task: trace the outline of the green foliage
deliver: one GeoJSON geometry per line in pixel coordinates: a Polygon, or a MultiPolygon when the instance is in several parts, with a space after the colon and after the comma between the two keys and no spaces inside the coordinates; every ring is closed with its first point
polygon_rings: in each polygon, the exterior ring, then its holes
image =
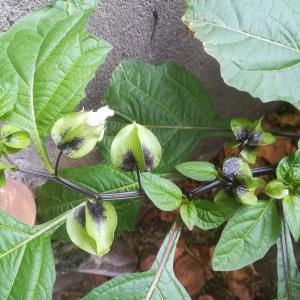
{"type": "Polygon", "coordinates": [[[90,36],[85,29],[88,18],[92,12],[89,5],[85,7],[84,5],[71,12],[66,8],[70,1],[66,1],[64,6],[61,0],[30,14],[19,21],[7,32],[0,36],[0,89],[1,93],[0,116],[6,113],[4,119],[28,132],[33,142],[44,161],[48,170],[52,171],[48,156],[45,150],[43,138],[49,134],[53,124],[62,114],[72,111],[83,98],[85,94],[84,90],[87,84],[94,75],[95,71],[103,62],[111,47],[108,43],[103,40],[90,36]]]}
{"type": "Polygon", "coordinates": [[[55,275],[54,263],[50,240],[52,232],[65,220],[66,215],[63,215],[50,223],[32,227],[21,224],[11,217],[0,211],[0,227],[1,233],[0,242],[0,278],[1,282],[0,299],[18,299],[20,298],[28,300],[37,299],[46,300],[52,298],[52,291],[55,275]]]}
{"type": "Polygon", "coordinates": [[[286,197],[285,197],[283,201],[283,207],[285,219],[293,236],[296,241],[299,239],[300,235],[300,195],[290,195],[286,197]]]}
{"type": "Polygon", "coordinates": [[[216,202],[201,199],[190,201],[188,203],[181,205],[180,212],[182,219],[189,229],[192,230],[195,225],[200,228],[206,230],[218,227],[231,218],[240,205],[233,200],[229,199],[225,196],[218,195],[218,201],[216,202]]]}
{"type": "Polygon", "coordinates": [[[104,95],[106,103],[123,117],[117,117],[109,121],[105,137],[101,145],[101,152],[109,162],[111,144],[114,137],[120,129],[129,123],[135,121],[151,130],[161,143],[163,156],[158,171],[163,172],[173,170],[175,165],[185,160],[199,142],[205,138],[212,136],[228,135],[228,131],[224,131],[224,127],[228,128],[228,123],[220,119],[215,112],[210,98],[197,78],[184,68],[174,64],[165,64],[157,67],[135,60],[121,62],[114,72],[104,95]]]}
{"type": "Polygon", "coordinates": [[[289,102],[299,109],[300,105],[300,92],[297,79],[299,70],[299,64],[300,53],[299,48],[300,38],[298,29],[300,24],[300,3],[296,1],[268,0],[247,0],[243,1],[235,0],[223,0],[221,6],[218,0],[207,1],[203,0],[186,0],[184,22],[191,30],[195,32],[195,36],[203,42],[208,53],[217,59],[220,64],[222,75],[226,83],[240,90],[246,91],[255,97],[259,97],[262,101],[283,100],[289,102]]]}
{"type": "Polygon", "coordinates": [[[283,243],[284,244],[281,247],[281,241],[282,240],[278,239],[277,246],[277,272],[278,276],[277,281],[278,282],[277,289],[277,296],[278,300],[296,299],[300,299],[300,273],[299,273],[295,257],[294,256],[294,252],[292,242],[289,231],[284,227],[285,233],[283,243]],[[284,249],[287,255],[287,266],[288,276],[287,281],[288,283],[289,295],[287,294],[286,283],[286,279],[284,267],[283,262],[284,257],[283,256],[283,249],[284,249]]]}
{"type": "Polygon", "coordinates": [[[289,192],[288,187],[282,182],[276,179],[274,179],[267,184],[264,190],[265,193],[272,198],[277,199],[282,199],[288,196],[289,192]]]}
{"type": "Polygon", "coordinates": [[[85,205],[77,208],[68,216],[66,224],[67,232],[73,243],[83,250],[94,255],[102,256],[109,252],[112,243],[114,238],[114,234],[117,224],[117,215],[113,205],[108,202],[99,202],[93,203],[88,200],[85,205]]]}
{"type": "Polygon", "coordinates": [[[213,164],[208,162],[194,161],[190,162],[188,162],[182,163],[176,166],[177,171],[178,171],[185,176],[189,178],[191,178],[198,181],[211,181],[215,180],[218,174],[218,172],[213,164]]]}
{"type": "Polygon", "coordinates": [[[290,187],[295,187],[299,185],[300,183],[300,152],[299,150],[294,153],[282,159],[279,163],[276,170],[277,178],[290,187]]]}
{"type": "Polygon", "coordinates": [[[217,271],[227,271],[239,269],[260,259],[264,256],[271,246],[275,244],[279,236],[280,224],[275,205],[273,200],[263,200],[258,202],[255,207],[247,206],[240,207],[226,225],[216,247],[213,258],[213,269],[217,271]]]}
{"type": "MultiPolygon", "coordinates": [[[[102,164],[100,165],[66,169],[61,170],[59,174],[75,183],[88,188],[94,191],[107,193],[112,192],[135,190],[137,186],[136,178],[131,174],[123,172],[111,166],[111,165],[102,164]]],[[[78,193],[70,190],[53,181],[49,181],[38,188],[36,194],[39,219],[43,222],[48,221],[61,214],[73,208],[87,200],[87,197],[78,193]]],[[[118,217],[118,222],[117,231],[134,230],[136,217],[139,209],[139,201],[134,199],[123,201],[113,201],[118,217]]]]}
{"type": "Polygon", "coordinates": [[[9,169],[13,169],[14,167],[13,165],[0,161],[0,187],[4,186],[6,182],[5,174],[4,171],[9,169]]]}
{"type": "Polygon", "coordinates": [[[143,189],[148,197],[153,202],[155,206],[162,210],[167,211],[172,211],[178,208],[181,204],[183,195],[179,187],[169,180],[162,178],[157,175],[149,173],[141,173],[141,182],[143,189]]]}
{"type": "Polygon", "coordinates": [[[166,261],[166,265],[156,284],[152,284],[161,263],[165,251],[168,246],[172,234],[172,230],[164,241],[156,258],[150,270],[146,272],[129,274],[119,276],[93,290],[90,294],[83,298],[83,300],[96,300],[101,299],[105,300],[114,299],[122,299],[126,300],[139,299],[157,299],[166,300],[170,299],[183,300],[189,300],[190,298],[175,276],[173,269],[173,263],[176,246],[180,233],[179,231],[177,234],[174,243],[171,244],[172,247],[166,261]],[[150,295],[149,291],[153,291],[154,292],[150,295]]]}
{"type": "Polygon", "coordinates": [[[140,171],[150,171],[158,166],[161,159],[162,152],[160,144],[156,137],[149,129],[134,122],[132,125],[128,125],[121,129],[115,137],[111,145],[111,158],[113,165],[122,169],[125,171],[139,170],[140,171]]]}

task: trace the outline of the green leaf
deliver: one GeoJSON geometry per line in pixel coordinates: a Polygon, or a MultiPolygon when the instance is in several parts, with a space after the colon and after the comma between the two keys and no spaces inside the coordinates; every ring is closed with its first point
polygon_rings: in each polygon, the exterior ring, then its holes
{"type": "Polygon", "coordinates": [[[179,231],[175,237],[175,241],[172,237],[172,230],[165,239],[155,260],[150,270],[146,272],[122,275],[115,278],[95,289],[82,300],[96,300],[101,299],[105,300],[114,299],[130,300],[135,299],[148,299],[146,300],[154,299],[167,300],[171,299],[182,300],[190,300],[189,296],[175,276],[173,269],[173,263],[176,246],[179,236],[179,231]],[[156,285],[153,285],[153,280],[158,270],[165,251],[171,238],[173,242],[170,253],[167,258],[166,265],[161,274],[156,285]],[[152,295],[148,294],[151,287],[154,288],[152,295]]]}
{"type": "Polygon", "coordinates": [[[180,214],[183,221],[188,228],[188,229],[192,231],[197,219],[197,213],[194,201],[190,201],[185,204],[182,204],[180,208],[180,214]]]}
{"type": "Polygon", "coordinates": [[[169,180],[160,177],[160,176],[149,173],[141,173],[141,183],[144,191],[149,198],[154,204],[158,208],[165,211],[172,211],[178,208],[181,204],[183,195],[178,186],[169,180]]]}
{"type": "MultiPolygon", "coordinates": [[[[287,259],[288,265],[287,263],[288,273],[288,279],[290,294],[290,299],[300,299],[300,276],[295,258],[294,253],[292,242],[289,231],[285,227],[285,239],[284,244],[286,245],[287,259]]],[[[277,296],[278,300],[285,300],[289,299],[286,291],[286,287],[285,274],[283,262],[283,256],[280,239],[278,239],[277,246],[277,272],[278,276],[277,283],[277,296]]]]}
{"type": "Polygon", "coordinates": [[[276,172],[277,178],[289,186],[296,186],[300,184],[300,150],[297,150],[296,152],[282,159],[279,163],[276,169],[276,172]]]}
{"type": "Polygon", "coordinates": [[[208,162],[192,161],[193,162],[188,162],[182,163],[176,166],[177,171],[178,171],[185,176],[189,178],[191,178],[198,181],[213,181],[217,176],[218,172],[213,164],[208,162]]]}
{"type": "Polygon", "coordinates": [[[286,185],[280,181],[275,179],[276,180],[269,181],[264,190],[265,193],[272,198],[277,199],[282,199],[289,195],[289,191],[286,185]]]}
{"type": "Polygon", "coordinates": [[[300,196],[298,195],[289,195],[283,199],[283,207],[285,219],[293,236],[296,241],[299,239],[300,235],[300,196]]]}
{"type": "MultiPolygon", "coordinates": [[[[98,192],[111,192],[136,190],[137,186],[137,179],[131,174],[125,173],[109,165],[103,164],[76,168],[64,169],[60,171],[59,175],[70,180],[75,183],[82,186],[98,192]]],[[[49,181],[38,188],[36,192],[37,203],[37,207],[39,219],[43,222],[50,220],[64,212],[73,208],[87,200],[86,196],[82,195],[77,192],[72,191],[55,182],[49,181]]],[[[118,224],[117,231],[134,230],[136,218],[139,210],[139,201],[134,199],[125,201],[113,201],[118,217],[118,224]]]]}
{"type": "Polygon", "coordinates": [[[217,202],[206,200],[195,200],[192,202],[194,206],[195,216],[193,219],[194,225],[202,229],[206,230],[216,228],[218,227],[231,218],[240,205],[231,199],[229,201],[225,196],[223,199],[219,199],[217,202]]]}
{"type": "Polygon", "coordinates": [[[62,223],[66,219],[66,215],[61,216],[52,222],[38,226],[31,227],[18,222],[11,217],[0,211],[0,278],[1,282],[0,299],[20,299],[29,300],[36,299],[47,300],[52,298],[52,292],[55,276],[54,261],[50,241],[51,235],[58,225],[62,223]]]}
{"type": "Polygon", "coordinates": [[[113,109],[119,112],[119,116],[109,121],[104,140],[101,144],[101,152],[107,161],[110,159],[110,147],[112,140],[119,130],[127,124],[135,121],[151,130],[161,143],[163,156],[158,169],[161,173],[173,170],[175,165],[185,160],[199,142],[205,138],[212,136],[229,135],[228,128],[228,123],[220,119],[215,112],[210,98],[197,78],[187,70],[175,64],[165,64],[157,67],[135,60],[122,62],[113,73],[112,78],[104,95],[105,101],[113,109]]]}
{"type": "Polygon", "coordinates": [[[9,84],[9,91],[4,98],[4,103],[9,103],[7,111],[1,110],[2,102],[0,106],[0,113],[12,111],[5,115],[4,119],[29,133],[36,148],[49,171],[53,171],[46,152],[43,139],[48,135],[55,121],[65,113],[72,111],[80,101],[84,98],[86,85],[94,76],[96,70],[103,62],[111,47],[108,43],[103,40],[90,36],[86,31],[86,24],[92,11],[81,9],[71,12],[67,9],[67,5],[59,5],[55,3],[30,14],[13,25],[10,30],[0,36],[0,86],[9,84]]]}
{"type": "Polygon", "coordinates": [[[258,202],[255,207],[245,206],[240,207],[229,221],[225,227],[215,250],[212,264],[215,271],[229,271],[239,269],[260,259],[264,256],[271,246],[276,243],[279,236],[280,225],[279,218],[276,211],[274,201],[265,201],[263,200],[258,202]]]}
{"type": "Polygon", "coordinates": [[[257,0],[223,0],[221,6],[219,1],[191,0],[186,0],[184,22],[191,30],[195,32],[195,36],[203,42],[207,52],[220,62],[222,76],[226,83],[240,90],[249,92],[252,96],[261,98],[263,102],[278,100],[288,101],[299,109],[300,105],[300,92],[297,80],[299,69],[300,52],[299,48],[300,38],[299,34],[300,18],[300,5],[298,1],[267,0],[263,1],[257,0]]]}
{"type": "Polygon", "coordinates": [[[240,153],[240,154],[247,162],[251,164],[255,164],[256,160],[256,149],[254,148],[255,149],[244,148],[240,153]]]}

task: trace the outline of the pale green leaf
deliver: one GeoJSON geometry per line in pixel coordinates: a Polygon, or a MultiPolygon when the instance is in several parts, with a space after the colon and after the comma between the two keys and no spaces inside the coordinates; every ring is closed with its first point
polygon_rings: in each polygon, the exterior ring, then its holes
{"type": "Polygon", "coordinates": [[[110,159],[110,147],[112,140],[119,130],[127,124],[135,121],[151,130],[161,143],[163,156],[158,168],[159,172],[173,170],[175,165],[185,160],[199,142],[210,136],[230,135],[229,130],[221,130],[229,127],[228,123],[220,119],[215,112],[210,98],[197,78],[187,70],[175,64],[165,64],[157,67],[135,60],[122,62],[113,73],[112,78],[104,95],[106,103],[123,117],[116,117],[109,121],[104,140],[101,144],[101,152],[107,161],[110,159]]]}
{"type": "Polygon", "coordinates": [[[289,195],[283,199],[283,207],[285,219],[293,236],[296,241],[299,239],[300,235],[300,195],[289,195]]]}
{"type": "Polygon", "coordinates": [[[158,270],[160,262],[163,256],[165,250],[171,237],[171,232],[165,239],[162,245],[155,261],[149,271],[145,272],[122,275],[115,278],[95,289],[82,300],[112,300],[110,299],[119,300],[140,300],[144,299],[153,300],[167,300],[171,299],[182,300],[190,300],[189,296],[175,276],[173,269],[173,263],[176,246],[179,236],[179,232],[172,246],[171,251],[167,259],[166,266],[163,270],[157,284],[154,289],[153,293],[148,299],[147,295],[151,287],[155,275],[158,270]]]}
{"type": "Polygon", "coordinates": [[[264,190],[264,192],[270,197],[276,199],[282,199],[288,196],[289,192],[288,187],[282,182],[276,179],[269,181],[264,190]]]}
{"type": "Polygon", "coordinates": [[[208,162],[196,161],[190,161],[192,162],[188,162],[182,163],[176,166],[177,171],[178,171],[185,176],[189,178],[191,178],[198,181],[211,181],[217,178],[218,172],[213,164],[208,162]]]}
{"type": "Polygon", "coordinates": [[[8,105],[7,111],[15,108],[5,116],[5,120],[16,125],[29,133],[39,153],[43,159],[49,171],[52,171],[45,149],[43,138],[49,134],[53,124],[62,114],[72,111],[80,101],[84,98],[86,85],[94,76],[96,70],[103,62],[111,47],[108,43],[103,40],[90,36],[86,31],[86,24],[92,10],[78,9],[72,12],[68,11],[67,7],[63,5],[59,6],[55,3],[28,15],[12,26],[10,30],[0,36],[0,83],[5,86],[9,83],[9,92],[5,93],[4,100],[8,105]]]}
{"type": "Polygon", "coordinates": [[[296,186],[300,184],[300,150],[297,150],[296,152],[282,159],[279,163],[276,169],[277,178],[289,186],[296,186]]]}
{"type": "Polygon", "coordinates": [[[264,256],[271,246],[275,244],[279,236],[280,225],[274,202],[273,200],[267,201],[263,200],[258,202],[255,207],[247,206],[240,207],[226,225],[215,249],[212,265],[214,270],[219,271],[227,271],[239,269],[260,259],[264,256]]]}
{"type": "Polygon", "coordinates": [[[11,217],[0,211],[0,278],[1,284],[0,295],[0,299],[19,299],[30,300],[35,299],[44,300],[48,300],[52,298],[52,292],[55,276],[54,261],[50,241],[51,235],[56,228],[60,224],[65,220],[66,216],[62,216],[51,223],[33,227],[20,223],[11,217]]]}
{"type": "Polygon", "coordinates": [[[222,76],[226,83],[240,90],[249,92],[253,97],[259,97],[263,102],[278,100],[287,101],[300,109],[300,92],[298,80],[300,68],[300,35],[299,31],[300,21],[300,2],[293,0],[225,0],[221,2],[217,0],[186,0],[185,9],[184,22],[191,30],[195,32],[195,36],[203,42],[205,50],[211,55],[217,59],[220,64],[222,76]]]}
{"type": "Polygon", "coordinates": [[[149,198],[154,204],[158,208],[165,211],[172,211],[178,208],[181,204],[183,195],[181,191],[177,185],[167,179],[161,177],[157,175],[145,172],[141,174],[141,183],[144,191],[149,198]]]}

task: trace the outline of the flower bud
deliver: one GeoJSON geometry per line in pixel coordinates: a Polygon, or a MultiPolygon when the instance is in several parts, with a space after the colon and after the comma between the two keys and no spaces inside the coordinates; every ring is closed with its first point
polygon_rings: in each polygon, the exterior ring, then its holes
{"type": "Polygon", "coordinates": [[[29,146],[30,142],[30,138],[28,133],[14,126],[10,125],[3,125],[0,131],[0,154],[13,154],[29,146]]]}
{"type": "Polygon", "coordinates": [[[108,202],[97,202],[95,203],[87,201],[85,205],[75,209],[68,218],[66,224],[68,234],[73,243],[81,249],[93,255],[102,256],[109,252],[112,243],[114,238],[114,234],[117,223],[117,215],[114,206],[108,202]]]}
{"type": "Polygon", "coordinates": [[[161,147],[159,142],[155,135],[151,131],[145,127],[134,122],[134,123],[126,126],[118,132],[113,141],[111,147],[111,158],[113,165],[122,169],[125,171],[130,171],[136,169],[143,171],[149,171],[157,167],[160,161],[162,153],[161,147]]]}
{"type": "Polygon", "coordinates": [[[71,158],[79,158],[84,156],[91,152],[98,142],[102,140],[104,135],[106,119],[114,115],[114,111],[105,106],[94,112],[93,111],[89,112],[82,111],[68,114],[59,119],[54,125],[51,132],[52,139],[60,150],[67,156],[71,158]]]}

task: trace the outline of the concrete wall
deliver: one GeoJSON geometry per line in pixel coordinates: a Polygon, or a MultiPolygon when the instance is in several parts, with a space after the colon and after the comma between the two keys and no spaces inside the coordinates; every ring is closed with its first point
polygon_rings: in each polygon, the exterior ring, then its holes
{"type": "MultiPolygon", "coordinates": [[[[175,62],[188,68],[199,77],[213,99],[216,109],[222,116],[227,118],[235,116],[248,116],[255,117],[261,114],[262,110],[268,111],[272,105],[268,104],[263,104],[258,100],[254,100],[250,95],[238,91],[225,85],[220,75],[218,63],[211,57],[205,53],[201,43],[188,34],[181,20],[183,13],[183,0],[102,0],[99,9],[92,17],[89,24],[89,32],[102,37],[112,44],[114,48],[110,54],[106,62],[97,73],[96,77],[89,85],[87,89],[87,99],[84,105],[86,108],[99,107],[100,97],[110,77],[112,72],[121,60],[127,58],[139,58],[154,64],[160,64],[166,62],[175,62]],[[154,29],[154,14],[158,16],[156,29],[154,29]],[[150,38],[154,30],[154,37],[150,38]]],[[[0,30],[4,31],[21,17],[30,11],[52,1],[46,0],[0,0],[0,30]]],[[[214,143],[204,143],[198,153],[210,153],[212,149],[216,148],[214,143]]]]}

